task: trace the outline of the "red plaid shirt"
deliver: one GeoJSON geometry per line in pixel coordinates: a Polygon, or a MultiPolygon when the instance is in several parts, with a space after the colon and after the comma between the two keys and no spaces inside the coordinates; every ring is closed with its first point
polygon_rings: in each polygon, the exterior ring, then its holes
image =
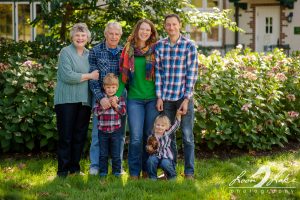
{"type": "Polygon", "coordinates": [[[98,129],[102,131],[107,133],[111,133],[115,131],[120,128],[121,128],[121,115],[125,115],[126,113],[126,108],[125,101],[123,97],[120,97],[119,99],[118,108],[116,109],[112,107],[109,108],[105,110],[101,105],[102,104],[98,103],[98,100],[94,108],[94,113],[98,118],[98,129]]]}

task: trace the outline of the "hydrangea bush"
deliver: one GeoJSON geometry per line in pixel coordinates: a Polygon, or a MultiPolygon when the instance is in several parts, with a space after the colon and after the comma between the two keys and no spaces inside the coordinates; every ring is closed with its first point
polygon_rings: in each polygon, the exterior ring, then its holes
{"type": "Polygon", "coordinates": [[[26,60],[27,58],[20,56],[13,57],[12,56],[7,63],[0,63],[0,133],[1,149],[4,151],[14,151],[21,152],[27,150],[38,149],[42,148],[49,149],[54,149],[57,136],[56,132],[55,117],[53,107],[53,91],[55,83],[56,71],[56,60],[48,59],[47,61],[39,60],[26,60]]]}
{"type": "Polygon", "coordinates": [[[195,100],[196,117],[195,122],[195,135],[196,146],[206,143],[210,149],[220,145],[235,146],[252,150],[263,150],[270,149],[276,145],[284,146],[289,140],[300,139],[300,123],[299,119],[300,103],[300,84],[299,80],[300,66],[300,57],[298,53],[288,58],[282,51],[275,49],[273,52],[266,55],[262,53],[252,52],[248,49],[242,51],[242,48],[236,48],[222,57],[218,51],[214,51],[210,56],[199,55],[200,70],[199,79],[196,85],[195,100]]]}
{"type": "MultiPolygon", "coordinates": [[[[300,66],[300,57],[297,53],[288,58],[282,51],[278,50],[266,55],[236,48],[223,57],[216,51],[209,56],[199,55],[199,79],[195,88],[195,107],[196,111],[195,126],[195,137],[196,149],[205,144],[210,148],[215,148],[222,145],[231,146],[253,150],[261,150],[270,149],[276,145],[284,146],[288,141],[300,138],[300,123],[299,119],[300,103],[300,84],[299,80],[300,66]]],[[[32,48],[25,45],[24,49],[19,47],[14,54],[8,54],[0,61],[0,151],[24,151],[41,149],[54,150],[57,139],[57,134],[53,98],[56,75],[56,65],[57,59],[43,56],[32,57],[32,48]]],[[[182,140],[180,134],[178,139],[182,140]]],[[[1,51],[5,50],[4,46],[1,51]]]]}

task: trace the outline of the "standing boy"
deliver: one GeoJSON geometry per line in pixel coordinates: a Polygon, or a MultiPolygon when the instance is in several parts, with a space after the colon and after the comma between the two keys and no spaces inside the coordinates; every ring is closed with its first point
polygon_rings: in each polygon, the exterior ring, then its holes
{"type": "Polygon", "coordinates": [[[105,177],[108,172],[108,163],[109,153],[111,154],[112,164],[112,174],[118,177],[121,175],[121,161],[120,149],[122,145],[121,142],[121,138],[123,137],[121,123],[121,119],[126,113],[126,108],[125,101],[123,97],[117,98],[115,95],[119,85],[118,78],[112,73],[108,73],[103,80],[104,95],[109,101],[110,105],[108,108],[101,105],[101,103],[97,102],[94,109],[94,113],[98,118],[98,131],[100,150],[99,169],[99,173],[100,177],[105,177]]]}

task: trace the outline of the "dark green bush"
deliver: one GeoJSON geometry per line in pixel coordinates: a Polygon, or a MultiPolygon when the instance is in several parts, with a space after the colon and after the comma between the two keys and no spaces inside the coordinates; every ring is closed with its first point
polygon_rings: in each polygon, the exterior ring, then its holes
{"type": "MultiPolygon", "coordinates": [[[[299,53],[295,53],[290,57],[286,57],[281,51],[276,50],[271,54],[266,55],[252,52],[248,50],[234,49],[222,57],[215,51],[209,56],[199,55],[200,70],[199,79],[195,88],[195,107],[196,111],[195,126],[195,137],[196,149],[205,144],[210,148],[214,148],[220,145],[232,146],[241,148],[259,150],[271,149],[275,145],[283,146],[290,140],[300,139],[300,120],[299,116],[300,106],[300,83],[299,79],[300,71],[300,58],[299,53]]],[[[56,70],[57,55],[62,45],[47,47],[51,42],[44,44],[37,42],[17,42],[8,41],[0,44],[0,143],[0,151],[26,151],[36,149],[54,150],[57,139],[56,125],[53,101],[53,92],[56,79],[56,70]]],[[[178,144],[182,144],[182,137],[178,134],[178,144]]]]}
{"type": "Polygon", "coordinates": [[[55,145],[55,141],[57,138],[55,117],[53,109],[53,91],[55,83],[56,73],[56,59],[49,59],[45,60],[41,59],[30,60],[26,60],[25,56],[20,56],[26,51],[22,51],[19,56],[13,56],[5,63],[0,63],[0,133],[1,149],[4,151],[21,151],[44,148],[47,149],[54,149],[55,145]]]}

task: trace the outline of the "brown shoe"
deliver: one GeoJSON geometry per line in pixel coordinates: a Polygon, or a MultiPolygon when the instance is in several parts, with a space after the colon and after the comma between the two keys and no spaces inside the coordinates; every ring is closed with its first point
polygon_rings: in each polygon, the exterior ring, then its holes
{"type": "Polygon", "coordinates": [[[130,176],[130,179],[133,180],[138,180],[140,178],[137,176],[130,176]]]}
{"type": "Polygon", "coordinates": [[[185,179],[188,180],[194,180],[194,175],[185,175],[185,179]]]}
{"type": "Polygon", "coordinates": [[[146,171],[142,171],[142,177],[143,179],[147,179],[149,177],[147,172],[146,171]]]}

